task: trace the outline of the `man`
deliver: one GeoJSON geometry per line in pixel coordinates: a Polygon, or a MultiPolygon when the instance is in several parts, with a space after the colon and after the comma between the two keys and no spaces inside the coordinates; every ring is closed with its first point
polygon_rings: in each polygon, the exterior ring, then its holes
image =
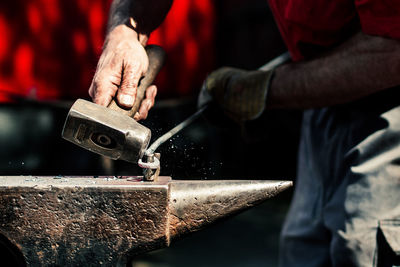
{"type": "MultiPolygon", "coordinates": [[[[400,236],[400,133],[400,74],[400,5],[384,0],[340,0],[336,1],[298,0],[269,0],[279,28],[292,56],[293,62],[279,67],[272,71],[247,71],[230,68],[222,68],[212,73],[205,82],[205,89],[231,118],[240,123],[257,118],[265,109],[282,108],[305,109],[299,155],[297,184],[292,204],[282,233],[281,244],[281,265],[287,266],[369,266],[386,263],[392,266],[396,260],[393,236],[400,236]],[[388,251],[382,251],[383,244],[387,246],[388,251]]],[[[89,92],[95,102],[106,106],[115,94],[120,106],[129,107],[134,103],[138,79],[145,74],[148,63],[143,47],[151,31],[159,25],[170,7],[172,1],[138,1],[120,0],[113,3],[108,36],[89,92]]],[[[148,90],[135,119],[144,119],[154,102],[156,88],[152,85],[148,90]]]]}

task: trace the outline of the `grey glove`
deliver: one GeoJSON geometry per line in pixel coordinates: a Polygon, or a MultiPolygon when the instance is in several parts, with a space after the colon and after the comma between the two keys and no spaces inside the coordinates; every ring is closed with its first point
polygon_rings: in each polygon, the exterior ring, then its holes
{"type": "Polygon", "coordinates": [[[267,71],[247,71],[239,69],[227,67],[223,67],[215,71],[208,76],[204,83],[198,98],[198,108],[208,104],[211,100],[215,100],[227,116],[238,122],[242,122],[258,118],[263,112],[265,108],[266,98],[270,83],[271,78],[273,74],[273,70],[267,71]]]}

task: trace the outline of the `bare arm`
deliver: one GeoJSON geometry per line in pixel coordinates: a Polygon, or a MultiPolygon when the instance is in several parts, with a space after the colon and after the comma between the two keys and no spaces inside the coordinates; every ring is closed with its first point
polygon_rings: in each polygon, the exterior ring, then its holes
{"type": "Polygon", "coordinates": [[[345,103],[359,98],[400,84],[400,41],[358,33],[330,53],[312,60],[284,65],[276,69],[267,98],[267,108],[313,108],[345,103]]]}
{"type": "MultiPolygon", "coordinates": [[[[111,102],[112,98],[116,96],[117,103],[123,107],[128,108],[132,107],[136,98],[137,88],[140,78],[146,73],[148,66],[148,59],[144,47],[147,43],[150,33],[160,25],[171,7],[172,0],[114,0],[111,7],[108,25],[108,32],[105,41],[102,54],[99,60],[95,74],[91,85],[89,89],[89,93],[95,103],[106,106],[111,102]]],[[[147,89],[145,98],[142,102],[138,112],[135,117],[137,120],[146,118],[149,109],[154,105],[154,101],[157,90],[156,86],[151,86],[147,89]]]]}

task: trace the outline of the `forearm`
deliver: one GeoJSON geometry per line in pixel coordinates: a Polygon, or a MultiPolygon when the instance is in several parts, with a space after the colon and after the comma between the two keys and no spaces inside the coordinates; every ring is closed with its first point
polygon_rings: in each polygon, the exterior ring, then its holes
{"type": "Polygon", "coordinates": [[[129,27],[133,30],[133,34],[137,34],[138,40],[144,45],[147,43],[150,33],[158,27],[164,19],[170,9],[173,0],[114,0],[111,6],[108,24],[108,33],[118,26],[122,25],[122,27],[129,27]]]}
{"type": "Polygon", "coordinates": [[[358,33],[330,53],[312,60],[296,63],[287,64],[277,68],[268,94],[267,107],[272,108],[301,108],[301,109],[322,107],[349,102],[384,89],[400,85],[400,41],[358,33]]]}

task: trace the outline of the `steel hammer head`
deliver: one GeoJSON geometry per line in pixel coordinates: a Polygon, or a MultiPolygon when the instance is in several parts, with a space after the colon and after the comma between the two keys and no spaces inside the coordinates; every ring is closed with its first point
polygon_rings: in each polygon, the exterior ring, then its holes
{"type": "Polygon", "coordinates": [[[63,128],[62,137],[67,140],[77,145],[99,154],[115,160],[119,159],[135,163],[142,157],[149,143],[151,136],[151,131],[147,128],[137,122],[132,118],[124,114],[79,98],[73,105],[70,110],[63,128]]]}

